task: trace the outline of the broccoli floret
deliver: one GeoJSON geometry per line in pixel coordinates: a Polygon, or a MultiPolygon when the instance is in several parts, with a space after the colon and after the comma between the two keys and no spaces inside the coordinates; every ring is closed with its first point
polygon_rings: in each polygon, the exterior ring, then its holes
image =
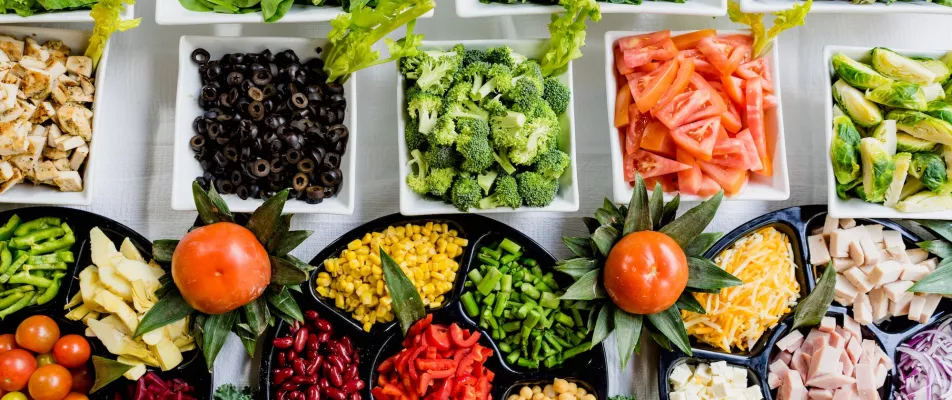
{"type": "Polygon", "coordinates": [[[451,202],[460,211],[466,212],[471,208],[476,208],[482,197],[481,193],[481,189],[475,178],[467,175],[461,175],[454,183],[451,190],[451,202]]]}
{"type": "Polygon", "coordinates": [[[431,168],[426,178],[426,182],[429,194],[440,197],[445,195],[452,185],[453,181],[457,174],[455,169],[451,168],[431,168]]]}
{"type": "Polygon", "coordinates": [[[485,121],[474,119],[461,119],[458,125],[459,129],[459,135],[457,139],[456,148],[458,152],[462,155],[464,160],[461,167],[464,171],[475,173],[479,173],[490,167],[494,163],[493,152],[488,139],[489,133],[489,129],[488,125],[485,121]]]}
{"type": "Polygon", "coordinates": [[[526,138],[523,129],[526,123],[527,119],[525,115],[519,112],[512,111],[508,111],[504,114],[494,116],[490,118],[490,129],[491,137],[494,147],[498,149],[507,149],[524,145],[526,138]]]}
{"type": "Polygon", "coordinates": [[[563,114],[567,109],[570,97],[570,92],[566,85],[563,84],[554,78],[547,78],[544,82],[543,98],[549,105],[553,112],[557,115],[563,114]]]}
{"type": "Polygon", "coordinates": [[[553,149],[543,153],[538,157],[533,165],[535,171],[550,179],[559,179],[565,171],[571,161],[568,154],[557,149],[553,149]]]}
{"type": "Polygon", "coordinates": [[[471,86],[470,96],[472,97],[476,96],[476,92],[483,86],[486,80],[485,76],[489,71],[492,66],[488,63],[484,62],[474,62],[463,69],[460,74],[459,80],[469,83],[471,86]]]}
{"type": "Polygon", "coordinates": [[[442,97],[424,92],[416,92],[409,102],[408,107],[408,111],[411,118],[418,118],[419,132],[426,134],[431,132],[437,124],[440,119],[440,113],[443,104],[442,97]]]}
{"type": "Polygon", "coordinates": [[[530,165],[534,162],[538,155],[550,149],[552,142],[556,140],[559,129],[558,122],[552,118],[541,117],[530,120],[523,128],[523,134],[526,139],[523,146],[520,146],[511,148],[509,155],[512,162],[517,165],[530,165]]]}
{"type": "Polygon", "coordinates": [[[408,57],[402,57],[399,62],[399,71],[408,79],[418,79],[418,72],[420,65],[422,61],[426,55],[422,53],[418,54],[419,55],[408,57]]]}
{"type": "Polygon", "coordinates": [[[454,103],[470,100],[470,92],[472,88],[472,84],[470,82],[462,80],[458,80],[444,96],[444,102],[448,106],[454,103]]]}
{"type": "Polygon", "coordinates": [[[455,168],[459,162],[459,156],[452,146],[431,146],[431,148],[423,154],[426,165],[431,168],[455,168]]]}
{"type": "Polygon", "coordinates": [[[544,207],[551,203],[554,199],[558,190],[558,181],[548,178],[536,172],[529,171],[518,174],[516,177],[518,188],[518,192],[527,206],[534,207],[544,207]]]}
{"type": "Polygon", "coordinates": [[[538,103],[542,101],[542,96],[543,92],[530,80],[523,79],[518,81],[505,93],[504,97],[512,102],[515,109],[525,110],[534,109],[538,103]]]}
{"type": "Polygon", "coordinates": [[[423,155],[420,150],[411,150],[411,159],[406,163],[410,171],[406,178],[406,182],[412,191],[422,195],[428,193],[428,186],[426,181],[426,177],[428,172],[428,167],[427,163],[424,159],[423,155]],[[416,172],[414,172],[414,165],[416,168],[416,172]]]}
{"type": "Polygon", "coordinates": [[[425,135],[419,132],[419,121],[415,118],[410,118],[405,125],[405,139],[408,149],[413,150],[419,149],[424,151],[428,145],[425,135]]]}
{"type": "Polygon", "coordinates": [[[482,50],[474,49],[467,49],[464,54],[462,64],[465,67],[477,62],[485,62],[486,52],[482,50]]]}
{"type": "Polygon", "coordinates": [[[535,85],[539,93],[542,93],[544,89],[544,78],[538,63],[532,60],[531,60],[519,65],[515,70],[513,74],[513,86],[520,80],[527,80],[535,85]]]}
{"type": "Polygon", "coordinates": [[[484,60],[492,64],[501,64],[510,68],[514,68],[522,63],[526,61],[526,57],[513,51],[509,46],[501,46],[499,47],[491,48],[486,51],[484,60]]]}
{"type": "Polygon", "coordinates": [[[417,72],[418,76],[416,83],[423,91],[434,91],[442,93],[449,89],[454,81],[459,65],[460,59],[453,53],[445,53],[445,55],[435,55],[437,56],[424,55],[417,72]]]}
{"type": "Polygon", "coordinates": [[[483,100],[481,105],[483,109],[487,111],[490,116],[503,116],[509,111],[505,104],[501,101],[501,94],[496,96],[488,97],[483,100]]]}
{"type": "Polygon", "coordinates": [[[489,112],[483,109],[477,104],[468,98],[463,100],[447,103],[444,114],[455,119],[468,118],[486,121],[489,117],[489,112]]]}
{"type": "Polygon", "coordinates": [[[473,88],[472,94],[473,100],[481,100],[492,93],[504,93],[508,91],[512,88],[513,82],[512,72],[510,68],[504,65],[498,64],[490,66],[483,79],[486,82],[479,88],[473,88]]]}
{"type": "Polygon", "coordinates": [[[489,169],[484,171],[477,176],[477,181],[480,186],[483,190],[484,194],[489,194],[493,184],[497,177],[499,173],[494,169],[489,169]]]}
{"type": "Polygon", "coordinates": [[[437,122],[428,136],[431,144],[442,146],[450,146],[455,144],[458,134],[456,131],[455,123],[451,117],[447,116],[442,116],[437,122]]]}
{"type": "Polygon", "coordinates": [[[509,207],[515,209],[522,205],[522,198],[519,193],[518,184],[515,178],[507,174],[501,176],[496,179],[496,186],[492,195],[479,201],[479,208],[486,209],[500,207],[509,207]]]}
{"type": "Polygon", "coordinates": [[[500,152],[494,152],[493,155],[494,159],[507,174],[511,174],[515,173],[516,169],[509,160],[508,150],[504,150],[500,152]]]}

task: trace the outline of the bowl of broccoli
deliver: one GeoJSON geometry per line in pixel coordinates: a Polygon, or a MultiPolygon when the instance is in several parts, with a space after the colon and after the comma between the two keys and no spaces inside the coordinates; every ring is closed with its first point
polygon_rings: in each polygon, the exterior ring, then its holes
{"type": "Polygon", "coordinates": [[[428,41],[423,43],[421,55],[401,59],[398,63],[398,125],[400,172],[400,208],[403,215],[462,213],[491,213],[536,211],[571,212],[579,209],[573,116],[571,63],[565,72],[544,77],[537,60],[545,51],[545,40],[474,40],[460,42],[428,41]]]}

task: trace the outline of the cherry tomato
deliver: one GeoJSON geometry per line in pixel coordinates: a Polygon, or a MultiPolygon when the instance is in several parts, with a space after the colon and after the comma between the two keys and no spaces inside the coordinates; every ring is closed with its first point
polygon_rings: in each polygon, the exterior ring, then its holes
{"type": "Polygon", "coordinates": [[[18,348],[15,338],[14,334],[4,334],[0,336],[0,354],[13,349],[18,348]]]}
{"type": "Polygon", "coordinates": [[[55,343],[60,337],[60,331],[58,326],[54,320],[49,317],[41,315],[37,315],[26,318],[17,328],[16,333],[16,341],[19,346],[23,348],[40,354],[47,353],[51,351],[55,343]]]}
{"type": "Polygon", "coordinates": [[[74,392],[70,392],[63,400],[89,400],[87,396],[84,394],[74,392]]]}
{"type": "Polygon", "coordinates": [[[45,354],[40,354],[35,357],[36,358],[37,366],[40,367],[45,365],[56,364],[57,362],[52,353],[43,353],[45,354]]]}
{"type": "Polygon", "coordinates": [[[37,369],[36,362],[32,354],[25,350],[19,349],[14,349],[0,354],[0,389],[7,391],[18,391],[26,387],[32,373],[37,369]]]}
{"type": "Polygon", "coordinates": [[[52,364],[38,368],[30,378],[28,386],[30,397],[36,400],[62,400],[69,394],[72,384],[72,378],[70,372],[64,367],[60,365],[52,364]]]}
{"type": "Polygon", "coordinates": [[[618,307],[630,313],[639,314],[653,314],[667,309],[677,301],[686,286],[688,275],[687,260],[684,252],[673,239],[662,233],[650,231],[643,231],[626,235],[612,249],[605,263],[604,274],[604,284],[609,296],[618,307]]]}
{"type": "Polygon", "coordinates": [[[72,380],[71,391],[79,393],[89,393],[94,384],[94,373],[88,365],[71,370],[72,380]]]}
{"type": "Polygon", "coordinates": [[[61,365],[68,368],[74,368],[82,366],[89,360],[91,351],[90,345],[86,339],[79,335],[71,334],[62,337],[55,343],[53,352],[56,362],[61,365]]]}
{"type": "Polygon", "coordinates": [[[28,400],[28,399],[26,395],[20,392],[11,392],[6,394],[0,399],[1,400],[28,400]]]}

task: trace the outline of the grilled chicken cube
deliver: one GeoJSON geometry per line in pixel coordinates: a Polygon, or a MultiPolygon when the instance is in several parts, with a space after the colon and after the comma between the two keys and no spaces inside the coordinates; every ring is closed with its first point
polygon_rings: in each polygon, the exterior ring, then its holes
{"type": "Polygon", "coordinates": [[[62,41],[56,40],[50,40],[43,44],[49,52],[50,56],[48,63],[59,62],[65,65],[67,63],[68,57],[71,51],[69,47],[65,45],[62,41]]]}
{"type": "Polygon", "coordinates": [[[86,143],[81,137],[77,136],[67,135],[63,135],[55,141],[57,149],[67,151],[80,147],[86,143]]]}
{"type": "Polygon", "coordinates": [[[83,56],[68,56],[66,66],[69,71],[85,77],[91,77],[92,73],[92,67],[93,63],[90,57],[83,56]]]}
{"type": "Polygon", "coordinates": [[[70,164],[70,159],[68,158],[61,158],[53,161],[53,163],[55,167],[58,171],[71,171],[70,164]]]}
{"type": "Polygon", "coordinates": [[[41,61],[45,63],[49,59],[50,55],[49,51],[39,44],[36,40],[31,37],[26,37],[24,41],[25,41],[24,53],[24,57],[29,57],[41,61]]]}
{"type": "Polygon", "coordinates": [[[68,159],[70,156],[70,151],[60,150],[54,147],[48,146],[43,151],[42,155],[46,158],[52,160],[68,159]]]}
{"type": "MultiPolygon", "coordinates": [[[[52,84],[51,76],[50,72],[44,69],[30,67],[26,67],[22,80],[20,84],[20,88],[24,96],[31,99],[42,100],[50,95],[52,84]]],[[[21,60],[21,64],[26,60],[21,60]]]]}
{"type": "Polygon", "coordinates": [[[65,104],[57,110],[57,118],[64,133],[82,137],[85,141],[91,141],[92,131],[91,124],[92,112],[84,106],[77,104],[65,104]]]}
{"type": "Polygon", "coordinates": [[[52,147],[56,147],[56,143],[57,139],[63,135],[62,132],[56,124],[52,124],[48,130],[47,138],[48,140],[48,146],[52,147]]]}
{"type": "Polygon", "coordinates": [[[60,171],[57,178],[54,179],[54,183],[58,186],[60,190],[67,192],[78,192],[83,190],[82,185],[82,179],[77,171],[60,171]]]}
{"type": "Polygon", "coordinates": [[[9,36],[0,36],[0,50],[12,61],[19,61],[23,56],[25,43],[22,41],[9,36]]]}
{"type": "Polygon", "coordinates": [[[48,101],[43,101],[37,105],[36,110],[33,115],[30,119],[30,122],[36,124],[42,124],[49,120],[54,116],[56,112],[52,104],[48,101]]]}
{"type": "Polygon", "coordinates": [[[43,182],[47,181],[52,180],[58,177],[59,172],[56,168],[52,161],[44,161],[37,164],[34,170],[35,177],[36,181],[43,182]]]}
{"type": "Polygon", "coordinates": [[[6,161],[2,161],[0,164],[0,181],[4,181],[8,180],[12,178],[14,173],[14,167],[10,162],[6,161]]]}
{"type": "Polygon", "coordinates": [[[82,165],[84,161],[88,155],[89,151],[89,147],[87,145],[83,145],[73,151],[73,153],[70,159],[69,167],[71,170],[78,171],[82,165]]]}
{"type": "Polygon", "coordinates": [[[9,179],[0,184],[0,194],[4,193],[11,188],[17,184],[22,182],[24,178],[23,173],[17,169],[13,169],[13,176],[9,179]]]}

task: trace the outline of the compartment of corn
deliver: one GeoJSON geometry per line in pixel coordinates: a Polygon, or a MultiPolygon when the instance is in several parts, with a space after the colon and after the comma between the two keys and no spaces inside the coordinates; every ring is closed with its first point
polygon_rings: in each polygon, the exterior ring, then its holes
{"type": "Polygon", "coordinates": [[[369,332],[374,323],[386,323],[394,320],[390,297],[384,283],[379,252],[381,248],[394,258],[420,293],[424,304],[429,308],[438,308],[446,302],[445,294],[452,290],[460,266],[458,260],[468,243],[467,239],[459,237],[459,233],[444,223],[427,222],[423,225],[410,224],[388,227],[382,231],[366,233],[362,238],[351,241],[338,257],[324,260],[324,270],[319,272],[316,279],[316,291],[320,297],[333,301],[334,306],[350,313],[353,318],[361,323],[364,330],[369,332]]]}

